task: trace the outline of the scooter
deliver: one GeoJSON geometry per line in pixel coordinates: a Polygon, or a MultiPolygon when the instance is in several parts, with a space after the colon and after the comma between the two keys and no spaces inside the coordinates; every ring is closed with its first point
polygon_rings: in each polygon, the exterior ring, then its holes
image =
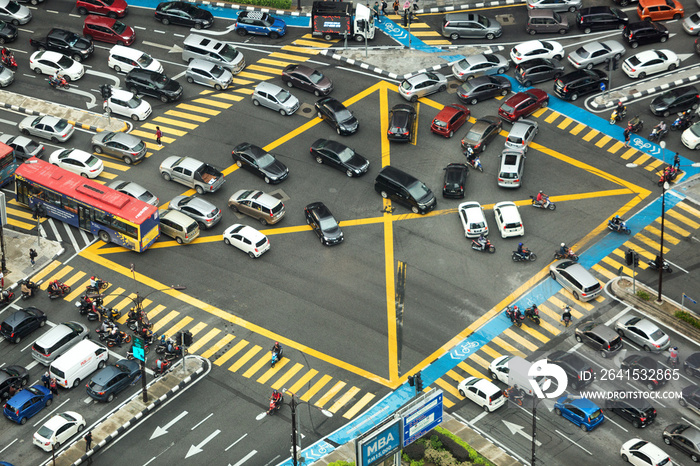
{"type": "Polygon", "coordinates": [[[159,359],[156,362],[155,366],[151,367],[154,374],[154,377],[158,377],[163,375],[169,371],[171,365],[170,361],[159,359]],[[159,366],[159,362],[160,364],[160,369],[159,366]]]}
{"type": "Polygon", "coordinates": [[[54,299],[61,298],[65,296],[71,292],[71,287],[62,283],[58,282],[60,283],[56,283],[57,287],[55,291],[49,291],[48,294],[50,299],[54,299]]]}
{"type": "Polygon", "coordinates": [[[121,316],[121,311],[112,307],[107,307],[99,305],[98,308],[101,314],[104,319],[116,320],[120,318],[121,316]]]}
{"type": "Polygon", "coordinates": [[[629,227],[628,228],[625,222],[620,222],[622,223],[615,225],[615,223],[614,225],[610,219],[608,222],[608,227],[611,231],[624,233],[630,236],[631,232],[631,231],[629,227]]]}
{"type": "Polygon", "coordinates": [[[8,304],[14,297],[14,292],[13,292],[9,290],[3,290],[0,294],[0,305],[8,304]]]}
{"type": "Polygon", "coordinates": [[[531,306],[533,307],[526,308],[525,311],[524,315],[537,325],[539,326],[540,324],[539,309],[535,306],[531,306]]]}
{"type": "Polygon", "coordinates": [[[39,292],[39,288],[37,284],[32,281],[27,279],[23,279],[18,282],[19,286],[25,285],[31,292],[22,292],[22,299],[25,300],[35,296],[39,292]]]}
{"type": "Polygon", "coordinates": [[[108,347],[121,346],[122,343],[131,343],[131,336],[122,331],[118,331],[117,334],[122,337],[120,341],[116,336],[111,334],[106,338],[106,342],[108,347]]]}
{"type": "Polygon", "coordinates": [[[483,245],[479,242],[478,241],[473,239],[471,245],[472,249],[483,252],[495,253],[496,249],[488,239],[486,239],[486,243],[483,245]]]}
{"type": "Polygon", "coordinates": [[[642,130],[643,128],[643,120],[639,119],[637,116],[631,120],[628,121],[628,125],[627,127],[631,132],[636,133],[642,130]]]}
{"type": "Polygon", "coordinates": [[[98,294],[103,290],[107,289],[110,285],[109,282],[103,281],[101,280],[97,282],[97,286],[93,287],[92,285],[87,285],[86,288],[86,294],[98,294]]]}
{"type": "Polygon", "coordinates": [[[695,114],[686,115],[687,114],[682,114],[671,124],[670,129],[673,131],[679,130],[680,131],[684,131],[692,125],[695,114]]]}
{"type": "Polygon", "coordinates": [[[96,333],[98,334],[101,341],[106,341],[109,336],[111,332],[111,329],[117,325],[112,322],[113,321],[107,320],[108,328],[107,330],[100,330],[102,329],[102,325],[95,329],[96,333]]]}
{"type": "Polygon", "coordinates": [[[509,306],[507,306],[505,310],[505,312],[506,316],[510,319],[512,323],[518,327],[521,327],[525,317],[521,314],[516,314],[515,310],[509,306]]]}
{"type": "MultiPolygon", "coordinates": [[[[647,261],[647,263],[650,269],[651,269],[658,272],[659,268],[656,260],[651,260],[647,261]]],[[[662,268],[664,272],[672,273],[672,270],[668,262],[664,260],[662,268]]]]}
{"type": "Polygon", "coordinates": [[[17,70],[18,66],[13,54],[8,54],[10,55],[3,55],[1,59],[2,64],[7,68],[13,71],[17,70]]]}
{"type": "Polygon", "coordinates": [[[283,351],[281,348],[278,352],[274,351],[272,351],[271,356],[271,367],[274,367],[277,362],[283,357],[283,351]]]}
{"type": "Polygon", "coordinates": [[[648,137],[649,141],[655,142],[659,141],[664,137],[667,135],[668,131],[668,127],[667,127],[662,130],[657,126],[655,126],[652,130],[652,131],[648,137]]]}
{"type": "Polygon", "coordinates": [[[659,180],[657,184],[660,188],[661,187],[663,186],[665,182],[672,182],[677,178],[678,174],[678,170],[672,167],[668,167],[670,168],[665,170],[664,171],[659,180]]]}
{"type": "Polygon", "coordinates": [[[537,201],[535,196],[530,195],[531,201],[531,205],[536,208],[540,208],[552,210],[556,210],[556,206],[555,203],[551,202],[548,198],[543,202],[542,203],[537,201]]]}
{"type": "Polygon", "coordinates": [[[50,87],[56,89],[69,89],[70,86],[68,82],[64,77],[56,78],[52,76],[48,78],[48,80],[50,87]]]}
{"type": "Polygon", "coordinates": [[[528,251],[527,252],[519,253],[517,250],[512,252],[512,259],[514,262],[527,261],[535,261],[537,258],[536,254],[532,252],[528,251]]]}
{"type": "Polygon", "coordinates": [[[617,108],[614,109],[610,117],[610,124],[616,124],[617,122],[622,120],[626,115],[626,107],[624,107],[622,111],[620,112],[619,113],[617,108]]]}
{"type": "Polygon", "coordinates": [[[561,254],[558,249],[554,254],[554,259],[557,260],[562,259],[566,259],[571,260],[578,263],[579,257],[572,249],[568,249],[567,254],[565,255],[561,254]]]}
{"type": "Polygon", "coordinates": [[[467,165],[474,169],[478,169],[481,172],[483,172],[483,167],[481,164],[479,156],[474,156],[474,149],[470,146],[463,150],[463,152],[467,159],[467,165]]]}
{"type": "Polygon", "coordinates": [[[267,412],[267,415],[272,415],[276,412],[279,411],[283,403],[283,397],[282,395],[276,403],[272,398],[270,399],[269,408],[267,412]]]}

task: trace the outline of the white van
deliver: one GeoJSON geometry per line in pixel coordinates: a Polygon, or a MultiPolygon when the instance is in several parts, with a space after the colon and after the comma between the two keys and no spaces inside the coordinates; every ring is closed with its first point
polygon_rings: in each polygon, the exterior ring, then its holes
{"type": "Polygon", "coordinates": [[[104,367],[108,360],[108,352],[107,348],[92,341],[87,339],[78,343],[65,353],[58,358],[50,365],[49,370],[51,376],[55,377],[58,384],[65,388],[76,387],[93,372],[104,367]]]}
{"type": "Polygon", "coordinates": [[[119,45],[114,45],[109,53],[108,66],[118,72],[127,73],[134,69],[143,69],[160,73],[164,71],[161,63],[146,53],[133,48],[119,45]]]}
{"type": "MultiPolygon", "coordinates": [[[[533,392],[528,373],[533,363],[529,362],[518,356],[509,356],[501,356],[497,358],[489,365],[489,369],[492,379],[496,379],[509,386],[521,391],[524,395],[533,396],[533,392]]],[[[546,378],[540,376],[535,379],[541,387],[546,378]]]]}

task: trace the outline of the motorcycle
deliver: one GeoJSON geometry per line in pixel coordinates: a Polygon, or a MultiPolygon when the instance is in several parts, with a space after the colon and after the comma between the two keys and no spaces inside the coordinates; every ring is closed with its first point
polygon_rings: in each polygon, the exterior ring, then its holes
{"type": "Polygon", "coordinates": [[[684,131],[692,125],[695,114],[687,115],[682,113],[671,125],[670,129],[673,131],[684,131]]]}
{"type": "Polygon", "coordinates": [[[617,108],[614,109],[610,117],[610,124],[616,124],[617,122],[622,120],[626,115],[626,107],[624,107],[622,111],[620,112],[619,113],[617,108]]]}
{"type": "Polygon", "coordinates": [[[20,289],[23,284],[25,286],[31,291],[27,292],[22,291],[22,299],[25,300],[30,298],[34,296],[38,293],[39,289],[38,285],[32,281],[27,279],[23,279],[18,282],[20,289]]]}
{"type": "Polygon", "coordinates": [[[568,327],[570,325],[571,321],[571,317],[563,317],[561,321],[564,325],[566,327],[568,327]]]}
{"type": "Polygon", "coordinates": [[[483,167],[481,164],[479,156],[474,156],[474,149],[470,146],[463,150],[463,154],[467,157],[467,165],[474,169],[478,169],[481,172],[483,172],[483,167]]]}
{"type": "Polygon", "coordinates": [[[516,314],[515,310],[509,306],[507,306],[505,310],[505,313],[512,323],[518,327],[521,327],[525,317],[521,314],[516,314]]]}
{"type": "Polygon", "coordinates": [[[628,121],[628,125],[627,127],[631,132],[636,133],[643,129],[643,120],[639,119],[639,117],[632,118],[634,119],[628,121]]]}
{"type": "MultiPolygon", "coordinates": [[[[652,259],[647,262],[649,268],[655,271],[658,271],[659,269],[658,265],[656,260],[652,259]]],[[[668,262],[664,260],[662,268],[664,272],[672,273],[672,270],[668,262]]]]}
{"type": "Polygon", "coordinates": [[[279,400],[276,403],[272,398],[270,399],[269,408],[267,412],[267,415],[272,415],[277,411],[279,411],[282,405],[283,401],[283,396],[280,396],[279,400]]]}
{"type": "Polygon", "coordinates": [[[117,334],[122,337],[120,341],[116,335],[111,334],[106,338],[106,342],[108,347],[121,346],[122,343],[131,343],[131,336],[122,331],[118,331],[117,334]]]}
{"type": "Polygon", "coordinates": [[[554,255],[554,259],[556,260],[561,259],[566,259],[574,261],[574,262],[578,262],[579,258],[579,257],[572,249],[568,249],[568,250],[566,255],[561,254],[559,250],[555,251],[554,255]]]}
{"type": "Polygon", "coordinates": [[[3,55],[1,59],[2,64],[7,68],[13,71],[17,70],[18,66],[13,54],[9,54],[7,55],[3,55]]]}
{"type": "Polygon", "coordinates": [[[101,281],[97,281],[97,286],[87,285],[86,288],[86,294],[98,294],[103,290],[107,289],[110,285],[109,282],[104,281],[100,280],[101,281]]]}
{"type": "Polygon", "coordinates": [[[527,261],[535,261],[537,258],[536,254],[529,251],[523,251],[523,253],[519,253],[517,250],[512,252],[512,259],[514,262],[527,261]]]}
{"type": "Polygon", "coordinates": [[[541,208],[545,209],[554,210],[556,209],[556,205],[547,198],[543,202],[539,202],[536,200],[536,196],[534,196],[530,195],[531,201],[531,205],[536,208],[541,208]]]}
{"type": "Polygon", "coordinates": [[[14,292],[13,292],[9,290],[3,290],[0,294],[0,305],[8,304],[14,297],[14,292]]]}
{"type": "Polygon", "coordinates": [[[495,253],[496,250],[492,243],[487,239],[486,238],[486,243],[482,245],[479,241],[473,239],[471,245],[472,249],[483,252],[495,253]]]}
{"type": "Polygon", "coordinates": [[[49,287],[49,290],[53,290],[48,292],[50,299],[62,298],[71,292],[71,287],[59,282],[56,284],[56,288],[49,287]]]}
{"type": "Polygon", "coordinates": [[[624,233],[630,236],[631,232],[631,231],[629,227],[627,227],[625,222],[622,222],[618,224],[614,224],[611,219],[608,222],[608,227],[611,231],[624,233]]]}
{"type": "Polygon", "coordinates": [[[107,307],[99,305],[98,308],[100,313],[104,319],[116,320],[120,318],[121,316],[121,311],[112,307],[107,307]]]}
{"type": "Polygon", "coordinates": [[[537,325],[539,326],[540,324],[539,309],[535,306],[527,308],[526,309],[524,315],[537,325]]]}
{"type": "Polygon", "coordinates": [[[272,351],[271,358],[271,367],[274,367],[277,362],[283,357],[283,351],[281,348],[278,352],[276,351],[272,351]]]}
{"type": "Polygon", "coordinates": [[[649,141],[655,142],[659,141],[668,134],[668,127],[665,127],[663,130],[656,126],[652,129],[652,131],[648,137],[649,141]]]}
{"type": "Polygon", "coordinates": [[[665,182],[672,182],[677,178],[678,174],[678,170],[672,167],[667,168],[669,169],[664,170],[664,171],[660,178],[658,182],[658,186],[661,187],[663,186],[665,182]]]}
{"type": "Polygon", "coordinates": [[[677,368],[680,364],[680,356],[679,351],[677,347],[675,347],[671,349],[676,351],[675,352],[675,356],[671,355],[674,353],[671,353],[667,358],[667,362],[670,366],[673,369],[677,368]]]}
{"type": "Polygon", "coordinates": [[[105,341],[109,336],[111,332],[111,327],[112,329],[115,325],[114,323],[108,320],[106,321],[109,327],[107,330],[102,330],[102,326],[99,327],[95,329],[96,333],[98,334],[99,338],[101,341],[105,341]]]}
{"type": "Polygon", "coordinates": [[[51,88],[58,89],[56,88],[63,89],[69,89],[70,86],[68,82],[64,77],[56,78],[52,76],[51,75],[48,79],[49,84],[51,88]]]}
{"type": "Polygon", "coordinates": [[[93,310],[93,302],[88,300],[87,296],[81,296],[80,300],[75,302],[75,305],[78,309],[81,315],[87,315],[88,321],[94,321],[99,320],[99,314],[93,310]]]}
{"type": "Polygon", "coordinates": [[[171,365],[170,361],[158,359],[156,362],[156,365],[152,367],[152,370],[154,374],[154,377],[158,377],[162,375],[163,375],[169,371],[171,365]],[[159,366],[159,361],[160,363],[160,369],[159,366]]]}

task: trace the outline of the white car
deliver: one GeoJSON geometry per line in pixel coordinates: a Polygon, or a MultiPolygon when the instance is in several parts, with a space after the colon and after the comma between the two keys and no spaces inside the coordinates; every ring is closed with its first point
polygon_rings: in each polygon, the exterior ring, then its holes
{"type": "Polygon", "coordinates": [[[558,12],[563,12],[565,11],[574,12],[582,7],[582,0],[527,0],[528,9],[549,9],[558,12]]]}
{"type": "Polygon", "coordinates": [[[81,63],[74,60],[69,57],[54,51],[37,51],[32,54],[30,58],[30,67],[36,74],[54,75],[56,71],[68,81],[75,81],[81,78],[85,73],[84,67],[81,63]]]}
{"type": "Polygon", "coordinates": [[[152,112],[151,104],[137,96],[131,92],[123,90],[118,90],[114,89],[110,97],[104,102],[103,107],[108,114],[114,113],[128,117],[135,121],[142,121],[148,118],[152,112]]]}
{"type": "Polygon", "coordinates": [[[45,451],[51,452],[53,448],[57,449],[68,441],[72,437],[83,430],[86,425],[85,419],[78,413],[71,411],[67,411],[58,414],[47,421],[33,436],[33,444],[45,451]]]}
{"type": "Polygon", "coordinates": [[[251,227],[239,224],[234,224],[226,229],[223,234],[224,244],[231,245],[247,253],[252,258],[257,258],[269,250],[270,246],[268,238],[257,230],[251,227]]]}
{"type": "Polygon", "coordinates": [[[101,174],[104,168],[103,163],[100,159],[89,153],[78,149],[59,149],[50,155],[48,161],[50,163],[87,178],[95,178],[101,174]]]}
{"type": "Polygon", "coordinates": [[[682,133],[681,139],[684,145],[690,149],[694,150],[700,148],[700,122],[696,122],[682,133]]]}
{"type": "Polygon", "coordinates": [[[518,207],[515,203],[509,201],[505,201],[494,204],[494,217],[502,238],[517,236],[524,236],[524,228],[518,207]]]}
{"type": "Polygon", "coordinates": [[[488,227],[486,219],[481,206],[477,201],[470,201],[461,203],[458,207],[459,216],[463,226],[466,238],[472,238],[479,237],[481,234],[488,235],[488,227]]]}
{"type": "Polygon", "coordinates": [[[529,60],[537,58],[561,60],[564,55],[564,49],[560,42],[543,40],[530,40],[517,45],[511,49],[510,56],[511,59],[516,66],[529,60]]]}
{"type": "Polygon", "coordinates": [[[672,466],[670,456],[658,447],[647,441],[638,438],[634,438],[622,444],[620,454],[624,461],[629,463],[634,466],[656,466],[661,465],[668,466],[672,466]]]}
{"type": "Polygon", "coordinates": [[[623,62],[622,67],[623,71],[631,78],[645,78],[646,76],[666,71],[671,71],[677,68],[681,61],[675,53],[667,49],[662,50],[649,50],[641,52],[628,58],[623,62]]]}
{"type": "Polygon", "coordinates": [[[505,404],[507,399],[504,395],[502,390],[488,380],[476,377],[468,377],[458,384],[458,390],[460,395],[472,401],[481,407],[487,412],[491,412],[505,404]]]}

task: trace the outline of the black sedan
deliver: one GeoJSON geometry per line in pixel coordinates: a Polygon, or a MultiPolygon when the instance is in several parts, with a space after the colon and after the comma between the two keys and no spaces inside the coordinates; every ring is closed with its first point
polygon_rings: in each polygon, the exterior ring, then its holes
{"type": "Polygon", "coordinates": [[[444,179],[443,192],[442,194],[444,198],[454,198],[463,199],[465,196],[465,189],[468,173],[468,166],[463,163],[451,163],[446,167],[444,169],[444,179]]]}
{"type": "Polygon", "coordinates": [[[656,97],[652,101],[650,105],[650,109],[653,114],[658,116],[667,117],[672,113],[682,112],[689,109],[697,109],[700,102],[700,96],[695,86],[690,85],[671,89],[656,97]]]}
{"type": "Polygon", "coordinates": [[[519,83],[526,87],[530,87],[532,84],[547,81],[553,79],[557,79],[564,74],[564,65],[559,61],[555,59],[548,59],[539,58],[526,61],[516,66],[515,73],[515,77],[519,83]]]}
{"type": "Polygon", "coordinates": [[[333,87],[332,81],[320,72],[307,66],[299,64],[289,64],[282,72],[282,81],[286,83],[289,87],[296,87],[309,92],[313,92],[318,97],[327,95],[332,91],[333,87]]]}
{"type": "Polygon", "coordinates": [[[613,393],[613,397],[605,401],[605,408],[619,415],[631,423],[636,428],[642,428],[654,422],[657,412],[648,400],[643,399],[629,398],[618,396],[613,393]]]}
{"type": "Polygon", "coordinates": [[[679,404],[692,410],[699,414],[700,414],[700,388],[696,385],[692,384],[682,389],[682,396],[679,400],[679,404]]]}
{"type": "Polygon", "coordinates": [[[687,375],[696,377],[700,378],[700,352],[696,352],[688,356],[683,363],[683,367],[684,371],[687,375]]]}
{"type": "Polygon", "coordinates": [[[581,69],[566,74],[557,79],[554,84],[554,93],[560,98],[573,101],[577,100],[580,96],[594,92],[602,92],[601,83],[607,88],[609,84],[609,79],[604,71],[596,69],[589,70],[585,69],[581,69]]]}
{"type": "Polygon", "coordinates": [[[141,375],[141,372],[138,361],[125,359],[117,361],[114,365],[105,367],[95,374],[87,384],[87,394],[97,401],[111,402],[117,394],[136,382],[141,375]]]}
{"type": "Polygon", "coordinates": [[[471,105],[475,105],[480,101],[492,98],[498,96],[505,96],[511,91],[511,84],[510,80],[503,76],[481,76],[464,82],[459,88],[457,92],[458,98],[463,102],[471,105]]]}
{"type": "Polygon", "coordinates": [[[2,43],[7,43],[16,40],[18,36],[18,32],[17,28],[13,25],[4,21],[0,21],[0,40],[2,40],[2,43]]]}
{"type": "Polygon", "coordinates": [[[324,139],[318,139],[312,145],[310,149],[311,156],[320,164],[326,164],[341,171],[344,171],[348,177],[361,176],[367,172],[370,164],[366,158],[356,152],[351,148],[343,144],[336,141],[324,139]]]}
{"type": "Polygon", "coordinates": [[[155,11],[155,19],[159,21],[164,25],[173,24],[181,25],[197,29],[208,28],[213,25],[213,14],[207,10],[200,8],[194,4],[187,2],[175,1],[173,2],[163,2],[158,5],[155,11]]]}
{"type": "Polygon", "coordinates": [[[351,135],[358,131],[359,127],[359,122],[351,112],[340,102],[334,98],[330,97],[325,97],[315,103],[315,107],[317,111],[317,116],[328,123],[331,127],[335,128],[336,132],[340,135],[351,135]]]}
{"type": "Polygon", "coordinates": [[[387,131],[387,138],[391,141],[410,142],[414,131],[416,112],[412,106],[407,104],[398,104],[393,107],[389,114],[389,127],[387,131]]]}
{"type": "Polygon", "coordinates": [[[287,178],[289,174],[289,169],[281,162],[277,160],[274,156],[255,145],[248,143],[241,143],[232,150],[232,158],[239,168],[245,168],[263,179],[267,184],[275,184],[280,182],[287,178]]]}
{"type": "Polygon", "coordinates": [[[315,202],[306,206],[304,211],[307,222],[320,239],[321,244],[328,246],[335,245],[343,242],[344,237],[337,221],[328,208],[321,202],[315,202]]]}
{"type": "Polygon", "coordinates": [[[638,381],[646,386],[648,390],[655,390],[665,385],[668,381],[668,375],[663,366],[649,356],[641,355],[631,355],[624,359],[621,364],[622,371],[629,371],[631,380],[634,373],[639,375],[635,376],[638,381]]]}
{"type": "Polygon", "coordinates": [[[26,386],[29,380],[29,373],[24,367],[17,365],[12,365],[0,369],[0,399],[6,399],[10,397],[10,386],[13,386],[17,389],[26,386]]]}

